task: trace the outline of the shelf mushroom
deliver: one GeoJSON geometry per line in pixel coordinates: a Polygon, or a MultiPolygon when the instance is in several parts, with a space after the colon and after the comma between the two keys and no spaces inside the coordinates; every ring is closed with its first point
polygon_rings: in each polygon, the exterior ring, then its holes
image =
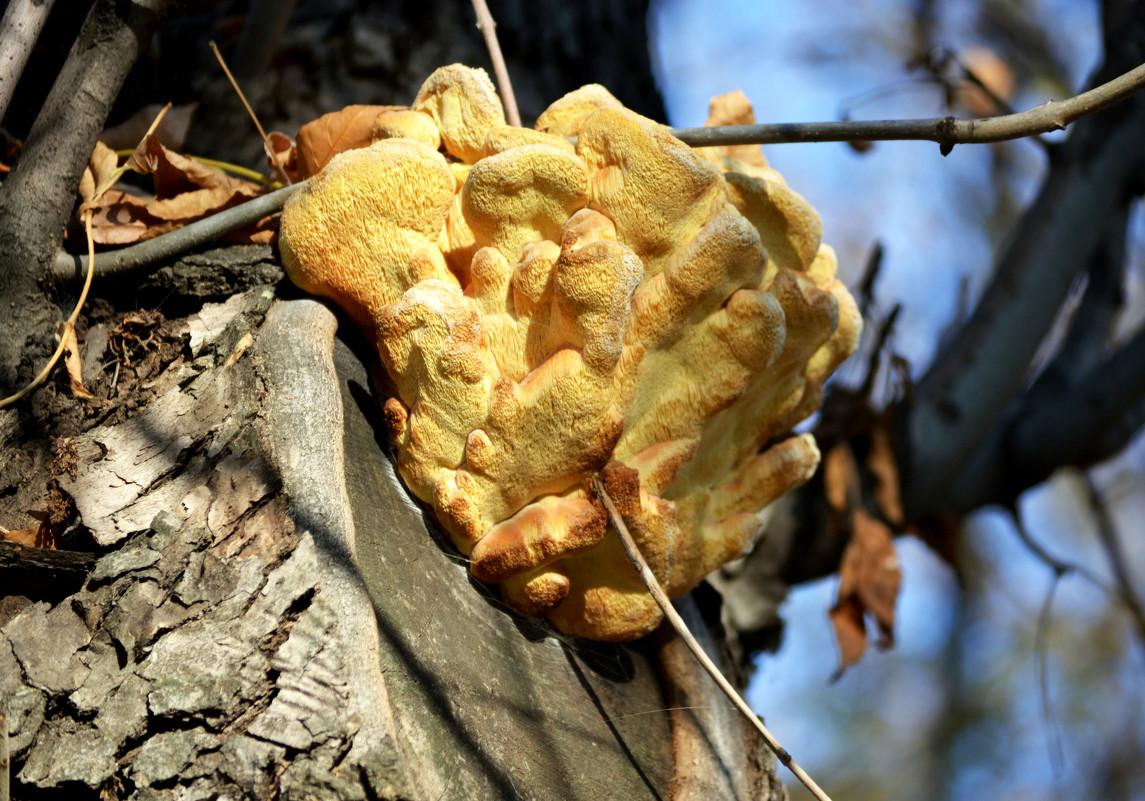
{"type": "Polygon", "coordinates": [[[392,388],[383,410],[404,483],[432,509],[479,579],[500,585],[506,602],[523,614],[547,616],[564,632],[605,640],[637,639],[656,627],[662,614],[631,568],[588,481],[599,473],[654,572],[672,597],[688,592],[715,568],[746,553],[760,529],[760,510],[810,477],[820,458],[812,436],[786,434],[819,407],[823,381],[855,349],[862,324],[853,299],[835,276],[835,253],[822,243],[818,214],[754,150],[714,148],[696,151],[672,137],[667,128],[627,110],[601,86],[586,86],[555,102],[532,130],[507,127],[493,85],[482,71],[452,64],[429,77],[409,111],[385,111],[374,124],[374,144],[338,155],[286,205],[279,242],[287,272],[300,287],[333,300],[375,339],[392,388]]]}

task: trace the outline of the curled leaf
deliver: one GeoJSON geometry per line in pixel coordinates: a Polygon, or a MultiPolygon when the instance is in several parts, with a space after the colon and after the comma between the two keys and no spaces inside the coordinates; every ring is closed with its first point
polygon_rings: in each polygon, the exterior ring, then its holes
{"type": "Polygon", "coordinates": [[[299,179],[310,177],[318,172],[338,153],[370,145],[373,124],[378,115],[384,111],[401,110],[405,106],[350,105],[338,111],[329,113],[301,127],[296,138],[297,144],[297,174],[299,179]]]}
{"type": "Polygon", "coordinates": [[[829,612],[840,650],[840,663],[836,677],[862,656],[867,644],[866,619],[870,617],[880,635],[877,643],[880,648],[890,648],[894,642],[895,605],[901,584],[901,571],[890,528],[869,515],[861,507],[853,511],[851,541],[845,551],[839,571],[840,579],[836,605],[829,612]]]}
{"type": "Polygon", "coordinates": [[[79,347],[73,324],[69,320],[60,324],[60,330],[64,345],[64,361],[68,373],[70,384],[74,397],[82,399],[91,399],[95,396],[82,384],[82,363],[79,353],[79,347]]]}

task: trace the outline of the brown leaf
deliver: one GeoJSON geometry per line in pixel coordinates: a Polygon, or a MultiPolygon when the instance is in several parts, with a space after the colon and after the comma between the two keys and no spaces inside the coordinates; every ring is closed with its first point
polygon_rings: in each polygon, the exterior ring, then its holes
{"type": "Polygon", "coordinates": [[[904,516],[901,497],[900,477],[892,446],[889,421],[884,418],[876,422],[872,428],[870,449],[867,458],[867,466],[875,479],[874,497],[881,513],[892,525],[903,526],[904,516]]]}
{"type": "MultiPolygon", "coordinates": [[[[135,147],[143,138],[158,114],[162,111],[163,106],[157,103],[144,106],[129,118],[118,125],[104,130],[99,139],[113,150],[122,150],[135,147]]],[[[182,149],[194,114],[198,107],[198,102],[185,105],[171,107],[153,133],[174,150],[182,149]]]]}
{"type": "Polygon", "coordinates": [[[177,225],[160,219],[148,211],[148,200],[119,191],[115,190],[106,193],[100,202],[93,207],[92,229],[93,241],[100,245],[122,246],[145,240],[174,229],[177,225]]]}
{"type": "Polygon", "coordinates": [[[48,513],[40,511],[31,511],[27,513],[39,521],[36,527],[17,530],[7,530],[0,526],[0,541],[6,541],[29,547],[33,547],[53,549],[57,549],[57,538],[48,513]]]}
{"type": "Polygon", "coordinates": [[[98,140],[81,179],[79,189],[79,195],[85,205],[89,205],[98,200],[117,180],[118,157],[113,150],[98,140]]]}
{"type": "MultiPolygon", "coordinates": [[[[237,202],[262,194],[264,190],[257,184],[230,176],[219,170],[165,148],[153,134],[142,140],[128,161],[129,166],[138,173],[154,175],[156,199],[161,202],[191,192],[204,189],[209,190],[219,197],[235,197],[237,202]]],[[[197,205],[201,210],[198,216],[226,207],[226,205],[197,205]]],[[[183,209],[176,217],[158,213],[152,205],[151,212],[164,219],[178,219],[187,215],[183,209]]]]}
{"type": "MultiPolygon", "coordinates": [[[[961,65],[978,79],[994,96],[1007,103],[1013,99],[1015,83],[1015,78],[1011,67],[993,51],[983,46],[973,46],[959,54],[958,59],[961,65]]],[[[957,101],[976,117],[986,117],[1005,112],[990,96],[969,79],[958,84],[957,101]]]]}
{"type": "Polygon", "coordinates": [[[879,636],[877,644],[881,648],[893,647],[894,640],[895,605],[901,584],[901,571],[890,528],[860,508],[855,508],[852,517],[852,535],[840,565],[840,580],[836,604],[830,612],[840,650],[840,664],[837,675],[859,659],[865,649],[866,637],[864,620],[869,617],[876,626],[879,636]]]}
{"type": "Polygon", "coordinates": [[[64,361],[68,373],[70,384],[74,397],[82,399],[91,399],[95,396],[84,387],[82,380],[82,363],[79,353],[78,343],[72,323],[65,321],[59,325],[64,343],[64,361]]]}
{"type": "Polygon", "coordinates": [[[303,179],[319,172],[335,154],[369,145],[371,141],[371,131],[375,118],[384,111],[405,109],[405,106],[386,106],[352,105],[327,114],[302,126],[296,138],[297,152],[298,178],[303,179]]]}
{"type": "MultiPolygon", "coordinates": [[[[711,99],[709,115],[704,127],[728,125],[739,125],[754,124],[756,121],[751,104],[742,91],[738,89],[711,99]]],[[[710,149],[721,155],[728,155],[748,164],[764,167],[768,166],[760,145],[732,145],[710,149]]]]}
{"type": "Polygon", "coordinates": [[[839,664],[831,680],[837,680],[848,667],[858,662],[865,651],[867,643],[867,636],[863,610],[857,599],[853,598],[841,600],[828,612],[834,631],[840,654],[839,664]]]}
{"type": "Polygon", "coordinates": [[[293,139],[283,133],[277,131],[273,131],[266,135],[269,143],[268,160],[268,167],[276,172],[280,167],[293,183],[299,180],[298,171],[297,148],[293,139]]]}
{"type": "Polygon", "coordinates": [[[848,510],[856,506],[860,498],[860,477],[856,461],[849,444],[842,442],[829,450],[823,461],[823,476],[825,497],[831,509],[846,518],[848,510]]]}

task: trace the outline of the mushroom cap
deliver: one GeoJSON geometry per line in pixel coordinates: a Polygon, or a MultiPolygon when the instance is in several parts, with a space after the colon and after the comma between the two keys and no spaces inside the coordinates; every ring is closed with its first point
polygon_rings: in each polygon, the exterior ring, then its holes
{"type": "MultiPolygon", "coordinates": [[[[856,347],[862,323],[854,301],[835,275],[835,252],[821,242],[819,215],[752,148],[693,150],[672,137],[668,129],[626,109],[600,86],[583,87],[552,104],[532,131],[505,126],[499,101],[486,74],[453,64],[429,76],[411,110],[380,113],[373,146],[339,156],[286,207],[281,236],[284,265],[296,284],[331,298],[363,326],[372,326],[393,391],[383,410],[403,481],[435,514],[479,579],[500,585],[506,602],[523,614],[547,616],[563,631],[604,640],[636,639],[657,627],[662,613],[637,577],[589,486],[598,474],[657,577],[672,597],[687,592],[715,568],[746,553],[760,530],[762,508],[811,477],[820,458],[813,436],[784,434],[819,407],[823,382],[856,347]]],[[[713,104],[713,119],[747,120],[751,106],[734,95],[713,104]]]]}
{"type": "Polygon", "coordinates": [[[412,105],[412,110],[427,113],[437,125],[446,150],[451,156],[470,163],[477,161],[483,154],[484,139],[490,127],[505,124],[503,107],[491,80],[484,70],[454,64],[436,69],[422,85],[412,105]]]}
{"type": "Polygon", "coordinates": [[[431,279],[457,284],[435,243],[454,195],[454,180],[440,153],[412,139],[391,139],[336,155],[323,170],[290,198],[284,209],[279,242],[284,268],[293,282],[305,291],[330,298],[358,324],[373,329],[375,314],[418,282],[431,279]]]}

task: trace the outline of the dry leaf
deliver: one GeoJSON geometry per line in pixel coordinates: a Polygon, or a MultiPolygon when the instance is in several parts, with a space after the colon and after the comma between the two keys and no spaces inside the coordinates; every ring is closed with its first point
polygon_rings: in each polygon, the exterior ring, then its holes
{"type": "Polygon", "coordinates": [[[875,623],[879,636],[877,643],[880,648],[890,648],[894,642],[895,607],[901,583],[901,571],[890,528],[870,516],[861,508],[855,508],[852,517],[852,536],[842,559],[837,601],[830,614],[840,649],[840,664],[836,676],[859,659],[866,648],[865,618],[869,617],[875,623]]]}
{"type": "Polygon", "coordinates": [[[900,477],[892,446],[889,422],[884,418],[876,422],[871,431],[870,449],[867,458],[867,467],[875,478],[874,496],[880,512],[892,525],[901,526],[904,520],[904,514],[902,506],[900,477]]]}
{"type": "Polygon", "coordinates": [[[283,133],[276,131],[271,131],[267,136],[269,147],[267,154],[269,168],[277,173],[280,167],[293,183],[299,180],[298,171],[297,148],[293,139],[283,133]]]}
{"type": "MultiPolygon", "coordinates": [[[[981,46],[973,46],[959,54],[958,60],[963,67],[971,72],[995,96],[1007,103],[1013,99],[1015,84],[1014,74],[1010,66],[991,49],[981,46]]],[[[987,117],[1005,112],[990,96],[971,81],[967,80],[959,84],[957,95],[958,102],[974,117],[987,117]]]]}
{"type": "Polygon", "coordinates": [[[823,471],[824,491],[828,504],[835,513],[842,515],[846,518],[848,510],[858,505],[860,498],[860,477],[855,458],[849,444],[842,442],[829,450],[823,460],[823,471]]]}
{"type": "Polygon", "coordinates": [[[6,541],[29,547],[33,547],[53,549],[57,549],[57,539],[50,521],[50,516],[47,512],[39,511],[29,511],[28,514],[39,521],[36,527],[17,530],[8,530],[0,527],[0,541],[6,541]]]}
{"type": "MultiPolygon", "coordinates": [[[[751,104],[743,92],[738,89],[711,99],[708,120],[703,124],[707,127],[729,125],[740,125],[755,124],[756,120],[751,104]]],[[[760,145],[734,145],[702,150],[712,150],[719,154],[733,157],[747,164],[764,167],[768,166],[760,145]]]]}
{"type": "Polygon", "coordinates": [[[186,219],[190,216],[201,216],[262,194],[264,190],[258,184],[233,177],[164,147],[153,133],[141,141],[128,161],[130,168],[142,174],[150,174],[154,177],[156,202],[149,205],[150,212],[162,219],[186,219]],[[212,197],[210,201],[194,202],[177,199],[184,195],[202,190],[206,193],[202,197],[212,197]],[[177,204],[172,207],[161,205],[175,199],[177,204]]]}
{"type": "MultiPolygon", "coordinates": [[[[158,114],[162,111],[163,106],[159,104],[150,104],[141,108],[128,119],[116,126],[106,129],[100,136],[100,140],[113,150],[122,150],[135,147],[143,138],[158,114]]],[[[185,105],[172,107],[163,118],[154,133],[172,149],[178,150],[183,147],[194,114],[198,107],[198,102],[185,105]]]]}
{"type": "Polygon", "coordinates": [[[90,205],[108,191],[117,179],[118,158],[113,150],[98,140],[82,176],[79,187],[79,195],[85,205],[90,205]]]}
{"type": "Polygon", "coordinates": [[[82,363],[79,353],[79,346],[72,323],[66,321],[60,324],[64,346],[64,360],[74,398],[91,399],[95,396],[84,387],[82,380],[82,363]]]}
{"type": "Polygon", "coordinates": [[[179,227],[176,223],[161,220],[148,212],[148,200],[116,190],[106,193],[98,204],[93,206],[92,228],[93,240],[98,245],[122,246],[145,240],[179,227]]]}
{"type": "Polygon", "coordinates": [[[350,105],[339,111],[329,113],[302,126],[297,134],[297,170],[299,180],[317,174],[335,154],[369,145],[371,141],[371,132],[375,118],[383,111],[406,109],[406,106],[386,106],[350,105]]]}

